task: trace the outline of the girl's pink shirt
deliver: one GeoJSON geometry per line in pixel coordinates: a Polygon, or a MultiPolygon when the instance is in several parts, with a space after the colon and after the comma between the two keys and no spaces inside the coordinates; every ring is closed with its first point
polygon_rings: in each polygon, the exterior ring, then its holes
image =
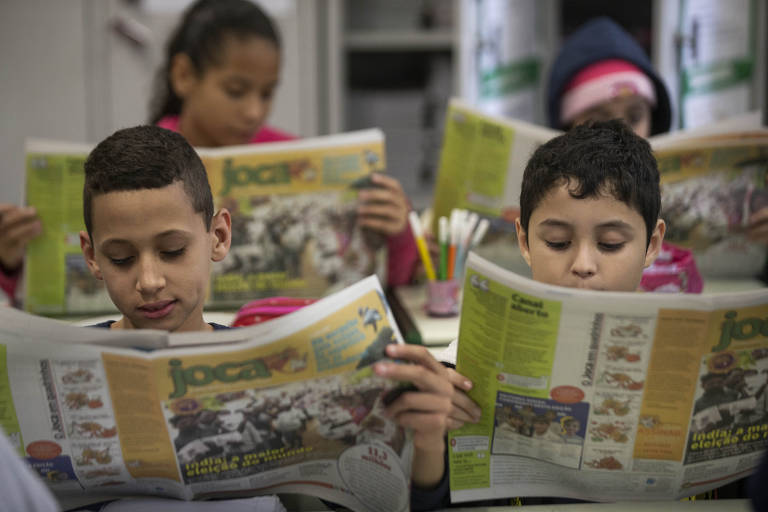
{"type": "MultiPolygon", "coordinates": [[[[389,237],[387,241],[388,249],[387,281],[390,286],[396,286],[410,283],[419,261],[418,251],[409,227],[406,227],[402,232],[396,235],[389,237]]],[[[265,125],[254,135],[250,142],[254,144],[259,143],[285,141],[298,139],[298,137],[265,125]]],[[[178,133],[179,116],[165,116],[157,122],[158,126],[178,133]]]]}

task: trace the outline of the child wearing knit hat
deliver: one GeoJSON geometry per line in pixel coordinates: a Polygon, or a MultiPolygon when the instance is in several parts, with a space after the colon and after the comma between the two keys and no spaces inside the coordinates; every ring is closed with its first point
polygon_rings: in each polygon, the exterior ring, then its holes
{"type": "Polygon", "coordinates": [[[547,102],[549,123],[552,128],[565,129],[588,120],[603,121],[615,118],[624,119],[638,135],[645,137],[668,131],[671,124],[671,109],[668,92],[664,83],[654,70],[646,53],[630,35],[609,18],[601,17],[586,23],[565,41],[550,71],[547,102]]]}

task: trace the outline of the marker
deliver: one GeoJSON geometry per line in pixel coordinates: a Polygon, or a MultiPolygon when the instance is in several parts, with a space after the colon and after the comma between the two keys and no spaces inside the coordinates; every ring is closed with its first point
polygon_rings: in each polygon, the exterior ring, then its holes
{"type": "Polygon", "coordinates": [[[438,230],[438,239],[440,255],[439,264],[439,274],[438,278],[441,280],[447,280],[447,274],[448,242],[448,219],[444,216],[439,217],[438,230]]]}
{"type": "Polygon", "coordinates": [[[435,273],[428,251],[426,243],[424,239],[418,215],[415,211],[411,211],[408,217],[411,229],[420,255],[425,269],[426,276],[430,281],[434,281],[436,278],[435,273]]]}

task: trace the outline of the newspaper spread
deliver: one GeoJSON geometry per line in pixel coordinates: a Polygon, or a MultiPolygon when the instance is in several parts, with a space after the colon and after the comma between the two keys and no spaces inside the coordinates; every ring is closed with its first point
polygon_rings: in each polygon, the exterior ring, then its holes
{"type": "MultiPolygon", "coordinates": [[[[699,269],[706,277],[753,277],[761,271],[766,261],[766,246],[748,241],[744,232],[750,214],[768,205],[766,178],[768,171],[768,129],[761,128],[759,116],[747,115],[734,120],[727,120],[699,130],[661,135],[649,139],[658,159],[662,186],[662,217],[667,223],[666,241],[694,250],[699,269]]],[[[562,132],[515,120],[487,114],[454,98],[449,105],[434,203],[435,219],[450,213],[451,208],[465,208],[490,218],[493,230],[512,232],[519,212],[519,199],[523,172],[528,160],[537,147],[562,132]]]]}
{"type": "Polygon", "coordinates": [[[677,295],[582,291],[538,283],[503,270],[473,253],[469,256],[464,287],[456,369],[475,383],[470,395],[485,411],[480,424],[468,424],[449,435],[451,501],[521,496],[557,496],[596,501],[673,499],[700,493],[748,475],[756,467],[768,440],[768,290],[710,295],[677,295]]]}
{"type": "MultiPolygon", "coordinates": [[[[295,141],[197,150],[207,169],[216,208],[227,207],[232,213],[232,246],[228,257],[213,266],[208,307],[231,309],[256,298],[281,295],[320,297],[349,285],[382,268],[385,239],[358,226],[356,221],[357,189],[370,186],[370,172],[385,170],[384,136],[380,130],[373,129],[295,141]]],[[[115,310],[102,283],[91,276],[80,250],[79,232],[84,229],[82,210],[83,164],[93,146],[51,141],[29,140],[27,144],[26,202],[36,207],[44,227],[44,233],[30,244],[26,261],[24,306],[26,310],[41,314],[92,313],[115,310]]]]}
{"type": "Polygon", "coordinates": [[[233,495],[297,492],[336,502],[357,511],[407,510],[409,503],[410,464],[413,451],[409,433],[381,414],[385,403],[399,384],[373,375],[371,367],[389,343],[403,343],[377,279],[373,276],[294,313],[254,327],[209,333],[169,334],[158,331],[114,331],[71,326],[6,308],[0,310],[0,425],[29,464],[42,475],[54,492],[61,496],[84,493],[124,495],[147,494],[188,500],[233,495]]]}

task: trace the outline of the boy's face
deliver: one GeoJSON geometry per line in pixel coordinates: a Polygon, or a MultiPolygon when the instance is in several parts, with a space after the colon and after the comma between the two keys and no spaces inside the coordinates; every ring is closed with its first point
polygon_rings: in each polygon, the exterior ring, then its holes
{"type": "Polygon", "coordinates": [[[532,211],[527,232],[522,228],[519,217],[515,223],[521,253],[531,268],[533,279],[542,282],[567,287],[609,291],[635,291],[639,285],[643,269],[654,261],[660,249],[665,229],[664,221],[659,220],[652,234],[650,244],[646,251],[646,228],[642,216],[633,208],[609,195],[601,195],[596,198],[576,199],[572,197],[566,184],[554,187],[532,211]]]}
{"type": "Polygon", "coordinates": [[[580,427],[580,423],[576,421],[573,421],[566,423],[564,427],[566,434],[570,436],[576,435],[578,432],[580,427]]]}
{"type": "Polygon", "coordinates": [[[81,246],[91,272],[98,278],[104,280],[111,299],[124,316],[112,327],[128,329],[148,328],[170,331],[189,331],[210,330],[210,326],[203,321],[202,312],[209,275],[211,261],[219,261],[227,254],[230,242],[230,215],[225,209],[213,217],[210,231],[206,231],[201,214],[195,211],[182,183],[177,182],[164,188],[113,192],[95,196],[92,201],[92,241],[85,232],[80,232],[81,246]]]}

